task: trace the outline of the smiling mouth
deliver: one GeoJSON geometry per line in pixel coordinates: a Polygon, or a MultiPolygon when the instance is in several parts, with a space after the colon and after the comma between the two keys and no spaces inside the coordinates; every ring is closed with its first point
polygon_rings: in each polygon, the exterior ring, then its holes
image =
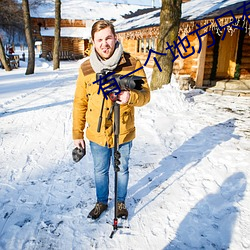
{"type": "Polygon", "coordinates": [[[102,49],[103,53],[108,53],[109,52],[109,48],[103,50],[102,49]]]}

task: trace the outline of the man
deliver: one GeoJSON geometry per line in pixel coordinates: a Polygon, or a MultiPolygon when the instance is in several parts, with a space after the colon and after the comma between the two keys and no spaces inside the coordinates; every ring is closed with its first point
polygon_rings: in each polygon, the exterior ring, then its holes
{"type": "MultiPolygon", "coordinates": [[[[79,71],[73,106],[73,138],[75,146],[84,148],[85,144],[83,131],[87,122],[86,136],[90,142],[90,146],[93,158],[97,202],[95,206],[89,213],[88,218],[97,219],[108,207],[109,183],[109,171],[111,158],[113,160],[114,145],[113,122],[114,114],[109,118],[112,108],[112,102],[109,98],[105,101],[102,115],[104,118],[101,124],[100,132],[97,132],[98,122],[103,100],[103,94],[98,92],[100,86],[95,83],[97,79],[95,74],[102,73],[104,69],[110,72],[115,72],[120,75],[126,75],[142,66],[140,62],[124,52],[121,44],[117,39],[113,24],[108,21],[101,20],[94,23],[91,33],[93,44],[93,49],[89,59],[82,64],[79,71]]],[[[143,68],[134,73],[135,75],[143,77],[142,90],[135,89],[122,91],[117,95],[117,103],[120,104],[120,120],[119,151],[121,155],[118,175],[117,214],[118,218],[123,217],[127,218],[128,214],[125,204],[125,199],[127,194],[128,178],[129,177],[128,164],[132,142],[135,137],[134,116],[134,106],[142,106],[149,102],[150,98],[150,92],[143,68]]]]}

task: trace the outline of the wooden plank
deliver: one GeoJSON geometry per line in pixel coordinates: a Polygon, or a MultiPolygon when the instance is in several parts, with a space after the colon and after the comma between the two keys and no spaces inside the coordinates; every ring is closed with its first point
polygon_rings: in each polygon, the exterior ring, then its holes
{"type": "Polygon", "coordinates": [[[241,60],[241,65],[250,63],[250,56],[245,56],[247,57],[243,57],[241,60]]]}

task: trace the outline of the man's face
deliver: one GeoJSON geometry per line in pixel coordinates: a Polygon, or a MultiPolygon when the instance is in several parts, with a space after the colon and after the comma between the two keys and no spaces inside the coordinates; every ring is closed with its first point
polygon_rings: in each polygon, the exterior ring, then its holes
{"type": "Polygon", "coordinates": [[[94,46],[97,52],[101,57],[103,59],[108,59],[112,56],[115,49],[115,45],[117,40],[116,38],[109,27],[106,28],[101,30],[97,32],[95,32],[94,37],[94,42],[93,40],[94,46]]]}

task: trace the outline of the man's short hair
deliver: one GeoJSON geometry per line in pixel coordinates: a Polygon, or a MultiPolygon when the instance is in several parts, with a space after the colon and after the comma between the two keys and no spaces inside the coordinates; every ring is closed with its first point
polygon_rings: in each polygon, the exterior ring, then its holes
{"type": "Polygon", "coordinates": [[[114,35],[115,37],[115,31],[114,26],[110,21],[104,20],[100,20],[96,22],[95,22],[92,27],[91,33],[91,37],[93,41],[94,39],[94,34],[99,31],[108,27],[109,27],[114,35]]]}

